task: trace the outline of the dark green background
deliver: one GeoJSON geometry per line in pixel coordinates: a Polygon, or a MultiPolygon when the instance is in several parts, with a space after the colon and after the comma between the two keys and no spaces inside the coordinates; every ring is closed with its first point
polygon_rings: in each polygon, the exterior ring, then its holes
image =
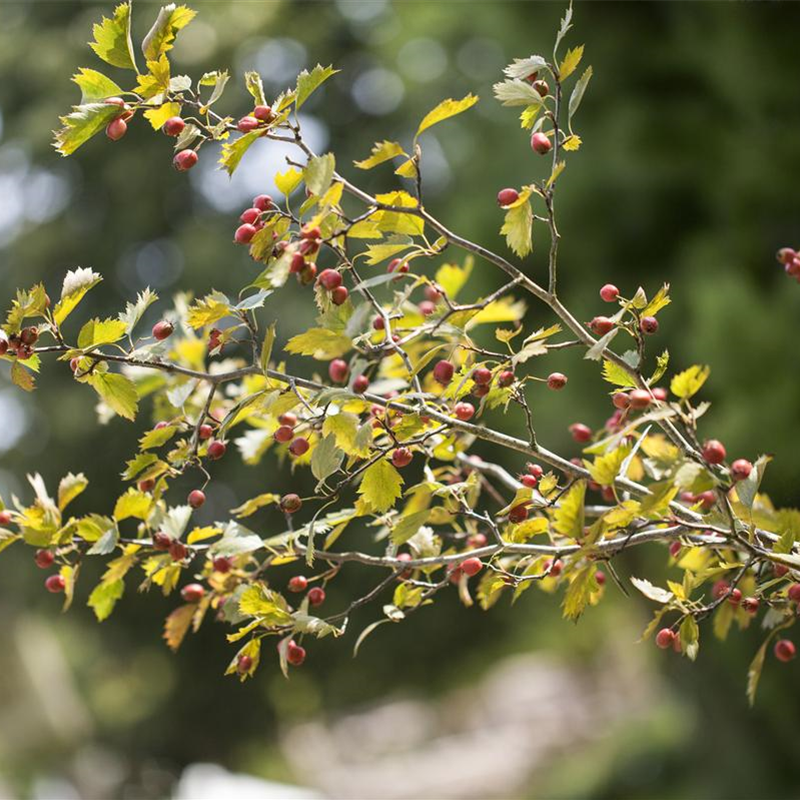
{"type": "MultiPolygon", "coordinates": [[[[647,3],[578,3],[568,45],[583,43],[595,73],[575,125],[585,143],[560,180],[561,293],[582,320],[603,312],[596,290],[610,280],[626,294],[671,282],[673,304],[663,312],[655,347],[669,347],[674,370],[704,362],[713,368],[703,395],[714,403],[701,432],[724,439],[732,456],[776,455],[764,484],[776,503],[792,505],[800,475],[797,336],[800,289],[774,262],[774,250],[797,241],[800,158],[797,44],[800,7],[795,4],[647,3]]],[[[302,677],[285,684],[271,662],[244,687],[220,675],[231,653],[218,626],[208,625],[172,658],[158,640],[161,620],[173,603],[158,596],[128,596],[112,619],[98,627],[84,606],[88,582],[80,587],[75,609],[62,619],[24,548],[11,548],[0,559],[0,610],[8,646],[23,617],[41,616],[62,644],[96,726],[93,738],[125,754],[135,797],[165,791],[141,788],[141,771],[155,761],[169,774],[198,759],[295,782],[270,744],[278,721],[326,714],[396,692],[435,693],[472,681],[505,654],[544,649],[588,665],[612,631],[633,648],[649,609],[610,590],[608,608],[590,611],[577,628],[560,621],[555,603],[532,591],[512,610],[504,603],[489,614],[461,608],[452,597],[389,632],[384,628],[354,662],[349,640],[316,644],[302,677]]],[[[530,2],[260,3],[199,2],[200,17],[181,35],[173,71],[194,74],[227,65],[234,76],[217,110],[237,114],[247,106],[240,75],[253,52],[274,38],[296,40],[305,50],[304,66],[332,63],[343,70],[308,104],[307,113],[324,122],[340,168],[375,191],[395,185],[387,168],[365,175],[347,166],[383,137],[409,139],[422,116],[442,98],[475,91],[482,97],[478,108],[437,128],[423,143],[447,162],[445,181],[427,186],[428,207],[456,232],[502,251],[495,193],[543,174],[512,109],[499,108],[490,87],[510,59],[550,51],[563,4],[530,2]],[[398,74],[405,92],[396,110],[371,114],[355,105],[349,89],[375,66],[398,74]],[[403,45],[422,36],[447,60],[441,75],[424,81],[401,70],[403,45]],[[476,58],[475,38],[496,61],[476,58]]],[[[229,242],[238,212],[218,213],[186,177],[170,170],[171,144],[138,118],[119,144],[99,137],[65,161],[49,147],[50,132],[79,94],[68,78],[79,66],[104,67],[85,46],[91,24],[112,7],[73,2],[4,3],[0,28],[0,161],[5,217],[23,200],[29,213],[0,247],[1,299],[7,307],[15,287],[43,280],[54,295],[66,269],[89,265],[106,277],[82,313],[114,314],[145,284],[134,258],[155,241],[162,256],[149,268],[163,298],[180,289],[236,291],[254,271],[248,256],[229,242]],[[52,198],[40,170],[55,175],[70,197],[55,217],[35,222],[52,198]]],[[[531,778],[529,797],[658,798],[790,797],[800,778],[796,760],[797,666],[767,665],[756,710],[747,710],[743,694],[746,667],[761,638],[754,629],[719,646],[707,634],[696,666],[656,654],[648,662],[664,679],[663,698],[634,744],[617,730],[599,751],[577,752],[564,768],[531,778]],[[676,710],[666,734],[660,728],[664,707],[676,710]]],[[[8,380],[0,389],[8,421],[27,415],[25,433],[2,457],[1,488],[30,496],[21,476],[38,469],[53,487],[64,472],[84,470],[92,483],[80,508],[109,511],[120,486],[115,476],[134,447],[138,429],[117,419],[106,429],[95,424],[93,396],[54,362],[40,380],[41,390],[10,411],[8,380]]],[[[533,397],[541,442],[574,456],[565,426],[576,419],[598,426],[611,411],[595,367],[566,352],[544,367],[568,371],[571,384],[556,402],[543,391],[533,397]]],[[[46,736],[14,749],[14,730],[5,725],[0,742],[0,773],[24,794],[36,774],[70,773],[82,739],[70,744],[46,736]]],[[[269,463],[249,471],[229,457],[211,498],[220,511],[280,481],[269,463]]],[[[302,329],[312,318],[307,293],[289,290],[267,312],[278,315],[282,337],[302,329]]],[[[621,568],[625,575],[659,570],[666,557],[660,552],[631,554],[621,568]]],[[[478,264],[468,289],[476,294],[497,285],[491,266],[478,264]]],[[[539,229],[540,247],[525,263],[526,272],[545,280],[545,232],[539,229]]],[[[138,2],[133,16],[139,39],[157,13],[158,4],[138,2]]],[[[367,583],[348,571],[331,599],[338,604],[367,583]]],[[[352,622],[357,631],[380,613],[370,608],[352,622]]],[[[551,320],[534,306],[527,323],[538,326],[551,320]]],[[[13,676],[1,691],[15,694],[13,676]]]]}

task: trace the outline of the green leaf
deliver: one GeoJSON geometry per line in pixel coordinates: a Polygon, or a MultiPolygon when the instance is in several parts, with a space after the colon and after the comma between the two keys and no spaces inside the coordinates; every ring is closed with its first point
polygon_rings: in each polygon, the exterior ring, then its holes
{"type": "Polygon", "coordinates": [[[303,177],[307,187],[310,192],[315,195],[322,195],[329,189],[332,181],[335,169],[335,157],[331,152],[322,156],[316,156],[310,159],[303,172],[303,177]]]}
{"type": "Polygon", "coordinates": [[[669,284],[665,282],[659,289],[656,294],[640,312],[641,317],[650,316],[654,316],[663,308],[670,304],[671,300],[669,296],[669,284]]]}
{"type": "Polygon", "coordinates": [[[652,386],[656,384],[666,372],[669,362],[669,350],[664,350],[657,358],[656,368],[648,383],[652,386]]]}
{"type": "Polygon", "coordinates": [[[81,68],[72,78],[73,82],[77,84],[82,93],[81,100],[81,104],[86,104],[112,97],[120,94],[122,90],[115,82],[103,74],[95,70],[87,68],[81,68]]]}
{"type": "Polygon", "coordinates": [[[172,3],[161,8],[154,24],[142,42],[142,51],[147,61],[155,61],[163,54],[172,49],[176,33],[190,23],[196,15],[195,11],[185,6],[177,6],[172,3]]]}
{"type": "Polygon", "coordinates": [[[44,317],[47,301],[47,297],[44,287],[41,283],[35,285],[29,290],[17,290],[17,295],[7,316],[5,328],[5,334],[18,333],[24,320],[30,317],[44,317]]]}
{"type": "Polygon", "coordinates": [[[322,328],[311,328],[306,331],[293,337],[287,342],[285,350],[290,353],[311,356],[318,360],[331,360],[347,353],[352,347],[352,340],[345,334],[322,328]]]}
{"type": "Polygon", "coordinates": [[[167,425],[166,427],[154,428],[146,432],[139,440],[140,450],[146,450],[156,448],[161,446],[173,438],[177,431],[177,427],[172,425],[167,425]]]}
{"type": "Polygon", "coordinates": [[[330,77],[338,72],[330,66],[324,67],[317,64],[311,72],[304,70],[299,74],[297,79],[295,104],[298,110],[315,90],[330,77]]]}
{"type": "Polygon", "coordinates": [[[583,537],[583,532],[585,515],[584,510],[584,502],[586,487],[585,481],[577,481],[562,497],[558,506],[552,514],[553,528],[562,536],[577,540],[583,537]]]}
{"type": "Polygon", "coordinates": [[[117,373],[103,373],[97,372],[88,377],[88,381],[97,392],[101,398],[114,412],[123,417],[130,420],[134,420],[138,405],[138,393],[135,385],[129,378],[117,373]]]}
{"type": "Polygon", "coordinates": [[[85,323],[78,335],[78,347],[85,350],[118,341],[126,335],[126,325],[122,320],[110,318],[103,320],[96,318],[85,323]]]}
{"type": "Polygon", "coordinates": [[[375,144],[372,149],[371,154],[368,158],[360,161],[354,161],[354,165],[361,169],[367,170],[401,155],[406,155],[402,147],[396,142],[385,140],[375,144]]]}
{"type": "Polygon", "coordinates": [[[359,419],[357,415],[347,412],[340,412],[336,415],[328,414],[323,424],[323,434],[334,434],[336,443],[347,455],[365,457],[369,451],[369,446],[361,447],[358,440],[359,426],[359,419]]]}
{"type": "Polygon", "coordinates": [[[56,323],[60,326],[80,302],[89,290],[102,281],[102,276],[88,268],[79,268],[67,272],[62,285],[61,298],[54,308],[53,316],[56,323]]]}
{"type": "Polygon", "coordinates": [[[400,474],[388,460],[381,458],[369,467],[365,472],[359,488],[358,492],[373,510],[379,513],[383,513],[393,506],[395,502],[401,495],[401,487],[404,482],[400,474]]]}
{"type": "Polygon", "coordinates": [[[696,621],[692,615],[687,615],[682,622],[679,630],[680,640],[682,650],[690,660],[694,661],[698,655],[699,649],[699,627],[696,621]]]}
{"type": "Polygon", "coordinates": [[[221,96],[230,77],[227,70],[205,73],[200,80],[199,85],[204,86],[213,86],[212,92],[209,98],[204,104],[203,108],[207,109],[215,103],[221,96]]]}
{"type": "Polygon", "coordinates": [[[421,133],[434,125],[453,116],[457,115],[470,108],[478,102],[478,97],[470,93],[460,100],[446,99],[440,103],[424,117],[417,130],[415,138],[419,137],[421,133]]]}
{"type": "Polygon", "coordinates": [[[111,19],[104,17],[100,23],[94,24],[93,28],[94,42],[90,43],[92,50],[105,62],[117,67],[136,70],[130,31],[131,23],[131,5],[128,1],[117,6],[111,19]]]}
{"type": "Polygon", "coordinates": [[[269,365],[270,360],[276,336],[276,323],[274,322],[267,328],[261,348],[260,357],[260,363],[262,370],[266,371],[269,365]]]}
{"type": "Polygon", "coordinates": [[[540,108],[543,104],[543,99],[539,93],[530,83],[525,80],[519,79],[512,79],[494,84],[493,88],[494,96],[505,107],[524,106],[531,108],[540,108]]]}
{"type": "Polygon", "coordinates": [[[290,623],[292,618],[285,600],[281,595],[268,589],[260,584],[249,586],[241,596],[239,603],[239,610],[243,615],[257,617],[271,625],[281,625],[290,623]]]}
{"type": "Polygon", "coordinates": [[[636,384],[632,377],[624,368],[613,362],[605,360],[603,364],[603,378],[611,384],[625,388],[634,388],[636,384]]]}
{"type": "Polygon", "coordinates": [[[401,517],[396,521],[390,532],[391,540],[396,546],[400,546],[409,540],[419,531],[420,527],[426,524],[429,518],[431,513],[430,509],[425,509],[401,517]]]}
{"type": "Polygon", "coordinates": [[[710,368],[706,366],[694,365],[673,377],[670,386],[672,393],[681,399],[688,399],[697,393],[706,381],[710,373],[710,368]]]}
{"type": "Polygon", "coordinates": [[[592,594],[600,590],[596,578],[596,567],[590,565],[581,568],[570,576],[570,582],[566,590],[562,608],[564,618],[576,621],[581,615],[590,601],[592,594]]]}
{"type": "Polygon", "coordinates": [[[247,71],[245,74],[245,83],[247,90],[253,98],[255,105],[267,105],[263,87],[263,83],[259,74],[254,71],[247,71]]]}
{"type": "Polygon", "coordinates": [[[135,304],[128,302],[125,311],[119,314],[119,319],[125,323],[126,335],[131,335],[135,327],[138,323],[144,313],[151,304],[158,300],[157,294],[151,291],[149,287],[138,294],[137,300],[135,304]]]}
{"type": "Polygon", "coordinates": [[[246,152],[253,143],[264,135],[264,130],[255,130],[238,137],[232,141],[223,144],[219,161],[220,166],[226,170],[232,176],[246,152]]]}
{"type": "Polygon", "coordinates": [[[585,46],[581,45],[574,48],[569,49],[566,54],[559,67],[559,79],[562,81],[567,79],[577,68],[582,58],[585,46]]]}
{"type": "Polygon", "coordinates": [[[55,132],[54,147],[61,155],[66,156],[73,153],[93,136],[105,128],[111,120],[119,116],[120,110],[117,105],[102,103],[89,103],[74,107],[70,115],[59,117],[63,127],[55,132]]]}
{"type": "Polygon", "coordinates": [[[581,103],[586,89],[593,73],[592,67],[588,66],[574,87],[569,99],[568,108],[568,119],[570,124],[573,117],[581,103]]]}
{"type": "Polygon", "coordinates": [[[767,464],[772,460],[772,456],[762,455],[755,462],[747,478],[736,483],[736,494],[740,502],[749,509],[752,509],[756,495],[760,487],[767,464]]]}
{"type": "Polygon", "coordinates": [[[508,247],[521,259],[532,251],[533,247],[532,235],[533,211],[525,192],[518,201],[513,204],[506,212],[504,222],[500,231],[501,235],[505,235],[508,247]],[[523,195],[525,199],[521,202],[523,195]]]}
{"type": "MultiPolygon", "coordinates": [[[[412,235],[422,235],[424,231],[424,221],[415,213],[382,210],[374,214],[371,219],[376,222],[378,230],[386,232],[412,235]]],[[[379,203],[400,208],[418,209],[419,204],[417,200],[405,191],[400,190],[387,193],[377,194],[376,199],[379,203]]]]}
{"type": "Polygon", "coordinates": [[[109,617],[113,610],[116,603],[122,596],[124,592],[124,583],[122,579],[110,582],[103,582],[97,585],[89,596],[87,605],[93,609],[98,621],[102,621],[109,617]]]}
{"type": "Polygon", "coordinates": [[[341,467],[345,453],[336,445],[336,438],[334,434],[329,434],[320,440],[314,449],[311,458],[311,470],[313,475],[319,482],[323,482],[341,467]]]}
{"type": "Polygon", "coordinates": [[[592,479],[603,486],[610,486],[616,478],[623,463],[630,452],[630,447],[623,445],[608,453],[596,457],[594,463],[588,467],[592,479]]]}

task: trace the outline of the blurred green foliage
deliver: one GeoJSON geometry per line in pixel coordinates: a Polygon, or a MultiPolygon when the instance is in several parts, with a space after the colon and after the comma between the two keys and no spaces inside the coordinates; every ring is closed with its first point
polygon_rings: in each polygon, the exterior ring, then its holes
{"type": "MultiPolygon", "coordinates": [[[[561,294],[582,320],[602,312],[596,290],[610,280],[626,294],[671,282],[673,303],[662,315],[657,345],[670,348],[673,370],[707,362],[713,369],[703,395],[714,402],[702,432],[724,439],[732,456],[775,453],[764,486],[777,504],[794,504],[800,457],[790,443],[800,441],[800,352],[795,353],[800,290],[773,261],[776,248],[800,243],[796,176],[800,170],[796,40],[800,9],[796,4],[635,4],[596,2],[578,4],[569,44],[585,43],[595,75],[575,124],[584,141],[560,183],[561,294]]],[[[356,661],[346,646],[320,641],[300,674],[287,684],[270,662],[245,687],[220,676],[230,654],[219,627],[209,625],[173,658],[158,640],[158,627],[173,603],[155,594],[127,597],[113,618],[97,627],[81,596],[67,618],[56,620],[56,603],[41,590],[41,574],[13,547],[0,560],[0,606],[7,626],[29,609],[52,618],[103,740],[141,766],[154,760],[171,771],[198,759],[283,777],[268,744],[278,722],[342,708],[406,689],[432,693],[475,676],[503,654],[541,646],[583,661],[615,626],[629,626],[631,648],[648,609],[618,595],[612,608],[588,614],[576,629],[561,621],[553,602],[532,591],[512,611],[503,604],[489,614],[461,608],[454,597],[369,641],[356,661]]],[[[246,107],[243,69],[260,68],[270,93],[294,81],[288,70],[332,62],[342,70],[307,106],[343,171],[381,138],[410,139],[419,119],[442,98],[474,91],[482,97],[476,109],[424,136],[427,205],[452,229],[502,251],[495,192],[527,182],[541,169],[511,111],[491,99],[491,86],[508,60],[544,50],[552,40],[563,4],[526,2],[341,2],[204,2],[174,51],[176,70],[195,73],[229,66],[234,77],[218,110],[236,114],[246,107]]],[[[53,294],[68,267],[90,266],[106,276],[84,311],[114,313],[147,282],[167,297],[175,290],[234,290],[254,265],[231,241],[239,206],[201,171],[190,180],[170,169],[171,143],[138,118],[119,144],[100,137],[63,162],[50,147],[50,132],[79,95],[67,76],[97,62],[85,46],[91,24],[112,7],[79,2],[7,3],[0,28],[0,187],[0,268],[5,306],[16,287],[44,279],[53,294]]],[[[534,794],[551,797],[785,797],[800,779],[790,726],[798,705],[790,668],[768,665],[755,711],[745,710],[745,669],[760,637],[752,630],[719,647],[706,636],[697,665],[663,657],[658,663],[689,721],[686,734],[662,738],[646,725],[635,743],[622,731],[579,772],[554,770],[534,794]]],[[[93,395],[54,363],[44,370],[36,396],[13,399],[5,375],[0,394],[12,427],[0,474],[3,493],[26,492],[24,473],[39,470],[52,486],[64,472],[84,470],[92,482],[81,507],[110,509],[121,461],[134,447],[137,428],[116,419],[107,430],[95,424],[93,395]]],[[[570,385],[557,399],[541,391],[533,399],[540,439],[550,448],[575,455],[565,427],[576,418],[597,426],[610,411],[597,370],[566,350],[546,365],[569,373],[570,385]]],[[[210,490],[209,516],[259,491],[259,470],[246,470],[231,457],[210,490]]],[[[0,763],[0,772],[21,784],[38,770],[57,771],[70,748],[43,742],[14,763],[0,763]]],[[[283,338],[305,328],[313,311],[305,295],[290,292],[272,307],[283,338]]],[[[332,605],[368,587],[354,569],[332,593],[332,605]]],[[[144,34],[158,6],[143,2],[133,9],[136,35],[144,34]]],[[[371,190],[394,185],[389,169],[356,176],[371,190]]],[[[489,268],[479,264],[470,287],[476,294],[497,284],[489,268]]],[[[544,247],[526,261],[532,276],[545,275],[544,247]]],[[[630,575],[644,558],[663,563],[663,552],[629,555],[630,575]]],[[[356,631],[374,619],[375,609],[362,611],[352,624],[356,631]]],[[[546,325],[545,313],[534,307],[528,319],[546,325]]]]}

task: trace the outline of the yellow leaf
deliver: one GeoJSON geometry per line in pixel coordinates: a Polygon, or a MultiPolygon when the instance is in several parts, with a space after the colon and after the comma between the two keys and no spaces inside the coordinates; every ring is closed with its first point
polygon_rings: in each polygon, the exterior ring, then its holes
{"type": "Polygon", "coordinates": [[[591,599],[592,594],[600,590],[595,576],[597,569],[593,566],[586,566],[571,575],[562,606],[564,618],[574,620],[578,619],[591,599]]]}
{"type": "Polygon", "coordinates": [[[710,372],[710,368],[706,366],[694,365],[673,377],[670,386],[672,392],[680,399],[688,399],[698,392],[709,376],[710,372]]]}
{"type": "Polygon", "coordinates": [[[194,604],[186,604],[177,608],[170,613],[166,619],[164,629],[163,637],[171,650],[177,651],[185,636],[189,629],[196,608],[194,604]]]}
{"type": "Polygon", "coordinates": [[[395,502],[401,495],[401,487],[404,481],[400,474],[388,460],[381,458],[367,469],[359,487],[358,492],[374,511],[383,513],[393,506],[395,502]]]}
{"type": "Polygon", "coordinates": [[[343,355],[351,349],[352,341],[346,334],[323,328],[311,328],[306,331],[291,338],[287,343],[285,349],[290,353],[311,356],[318,360],[330,360],[343,355]]]}
{"type": "Polygon", "coordinates": [[[160,130],[164,124],[169,118],[179,115],[181,110],[181,104],[174,102],[169,102],[163,104],[156,108],[146,110],[144,113],[145,118],[149,121],[154,130],[160,130]]]}
{"type": "Polygon", "coordinates": [[[569,77],[577,68],[582,58],[585,46],[581,45],[574,48],[569,49],[566,54],[559,67],[559,79],[562,81],[569,77]]]}
{"type": "Polygon", "coordinates": [[[403,148],[396,142],[385,140],[375,144],[372,149],[371,154],[368,158],[360,161],[354,161],[354,165],[359,168],[365,170],[370,169],[395,157],[401,155],[405,155],[403,148]]]}
{"type": "Polygon", "coordinates": [[[444,100],[425,116],[418,128],[415,138],[432,126],[446,119],[461,113],[470,108],[478,101],[478,97],[470,93],[462,99],[457,101],[452,99],[444,100]]]}
{"type": "Polygon", "coordinates": [[[294,167],[291,167],[284,172],[276,174],[275,179],[275,185],[284,195],[288,196],[298,187],[302,180],[302,173],[294,167]]]}
{"type": "Polygon", "coordinates": [[[581,137],[576,134],[572,134],[564,140],[561,146],[566,151],[577,151],[580,147],[582,143],[581,137]]]}
{"type": "Polygon", "coordinates": [[[584,501],[586,486],[585,481],[578,481],[562,497],[557,508],[552,512],[553,528],[562,536],[573,539],[579,539],[583,536],[584,518],[584,501]]]}
{"type": "MultiPolygon", "coordinates": [[[[421,235],[424,230],[424,222],[417,214],[408,212],[383,210],[375,213],[372,217],[380,231],[413,235],[421,235]]],[[[418,201],[405,191],[400,190],[376,195],[376,200],[381,204],[413,210],[418,208],[418,201]]]]}
{"type": "Polygon", "coordinates": [[[630,452],[630,447],[623,445],[606,454],[597,456],[593,464],[589,465],[589,471],[593,480],[603,486],[607,486],[611,485],[617,476],[623,462],[630,452]]]}
{"type": "Polygon", "coordinates": [[[533,213],[530,203],[526,198],[522,203],[518,201],[507,210],[500,233],[505,236],[508,247],[519,257],[524,257],[532,251],[533,247],[532,233],[533,213]]]}

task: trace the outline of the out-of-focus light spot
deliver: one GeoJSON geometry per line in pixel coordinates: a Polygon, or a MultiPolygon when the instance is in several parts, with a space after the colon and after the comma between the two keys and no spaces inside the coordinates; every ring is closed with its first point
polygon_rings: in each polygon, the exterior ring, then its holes
{"type": "Polygon", "coordinates": [[[426,82],[434,80],[443,74],[447,66],[447,55],[440,43],[433,39],[427,38],[416,38],[405,43],[398,54],[397,63],[402,73],[411,79],[420,82],[426,82]]]}
{"type": "Polygon", "coordinates": [[[254,70],[260,74],[265,84],[281,87],[294,85],[297,74],[306,66],[307,54],[305,47],[299,42],[290,38],[252,39],[246,41],[237,54],[237,73],[254,70]]]}
{"type": "Polygon", "coordinates": [[[460,48],[456,56],[457,65],[467,77],[477,81],[502,79],[502,71],[506,61],[503,49],[496,40],[482,37],[478,37],[467,40],[460,48]]]}
{"type": "Polygon", "coordinates": [[[210,24],[198,19],[194,19],[191,25],[187,26],[176,39],[176,43],[172,55],[177,63],[188,64],[195,64],[207,61],[216,51],[218,44],[218,37],[215,28],[210,24]]]}
{"type": "MultiPolygon", "coordinates": [[[[271,176],[288,169],[286,157],[297,160],[300,154],[297,148],[288,143],[264,140],[257,142],[249,149],[240,165],[231,178],[209,160],[201,160],[190,175],[194,187],[208,204],[218,211],[228,213],[246,208],[255,195],[263,193],[272,194],[277,200],[282,198],[271,176]]],[[[312,150],[318,153],[323,152],[328,140],[328,128],[315,118],[301,114],[299,119],[304,138],[312,150]]]]}
{"type": "Polygon", "coordinates": [[[336,6],[343,17],[355,22],[363,22],[373,20],[377,17],[381,16],[388,8],[389,4],[388,0],[370,0],[368,3],[363,0],[336,0],[336,6]]]}
{"type": "Polygon", "coordinates": [[[366,113],[378,116],[390,113],[400,105],[405,91],[403,82],[397,74],[381,67],[375,67],[364,72],[356,78],[351,89],[352,95],[359,108],[366,113]]]}
{"type": "Polygon", "coordinates": [[[8,389],[0,391],[0,419],[4,420],[0,430],[0,452],[8,451],[17,444],[29,428],[29,420],[25,408],[19,399],[18,394],[15,390],[8,389]]]}
{"type": "Polygon", "coordinates": [[[19,476],[9,471],[0,469],[0,495],[7,503],[13,494],[19,497],[23,496],[24,488],[19,478],[19,476]]]}
{"type": "Polygon", "coordinates": [[[56,216],[65,208],[69,201],[71,193],[70,183],[64,176],[41,169],[33,169],[27,176],[23,186],[23,192],[24,212],[27,219],[36,223],[42,223],[56,216]]]}
{"type": "Polygon", "coordinates": [[[182,272],[184,264],[183,256],[179,248],[170,239],[159,239],[135,246],[122,255],[118,268],[118,277],[126,288],[131,291],[139,291],[144,286],[149,286],[155,289],[163,289],[174,284],[182,272]]]}

